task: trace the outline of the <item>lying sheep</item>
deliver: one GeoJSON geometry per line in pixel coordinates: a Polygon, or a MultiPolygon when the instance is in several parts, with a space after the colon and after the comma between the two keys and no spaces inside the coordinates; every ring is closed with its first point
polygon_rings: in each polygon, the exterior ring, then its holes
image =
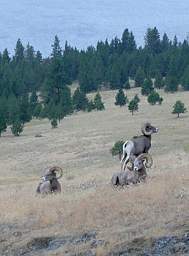
{"type": "Polygon", "coordinates": [[[140,182],[145,180],[147,176],[146,168],[150,168],[151,167],[153,163],[152,158],[149,154],[146,153],[139,155],[137,158],[133,156],[130,159],[131,164],[132,162],[132,167],[126,166],[128,167],[124,170],[126,171],[121,171],[114,174],[113,175],[111,181],[112,185],[116,186],[120,185],[121,186],[133,184],[136,184],[140,182]]]}
{"type": "Polygon", "coordinates": [[[45,170],[45,174],[42,176],[42,180],[39,184],[36,191],[37,193],[42,194],[59,193],[61,192],[61,185],[59,181],[57,180],[60,179],[62,177],[63,173],[61,168],[59,167],[52,167],[45,170]],[[57,177],[57,172],[59,172],[59,174],[57,177]]]}

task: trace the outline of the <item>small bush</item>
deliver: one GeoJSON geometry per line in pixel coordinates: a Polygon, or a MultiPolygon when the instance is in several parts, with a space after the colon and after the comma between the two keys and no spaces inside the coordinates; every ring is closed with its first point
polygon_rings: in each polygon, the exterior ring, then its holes
{"type": "Polygon", "coordinates": [[[117,141],[111,149],[111,152],[112,156],[120,155],[118,156],[121,157],[121,155],[123,152],[123,147],[124,141],[120,140],[118,141],[117,141]]]}

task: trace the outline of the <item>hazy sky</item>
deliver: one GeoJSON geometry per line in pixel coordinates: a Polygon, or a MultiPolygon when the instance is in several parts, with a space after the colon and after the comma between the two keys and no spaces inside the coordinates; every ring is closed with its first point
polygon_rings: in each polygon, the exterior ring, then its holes
{"type": "Polygon", "coordinates": [[[28,41],[34,46],[36,50],[40,50],[45,55],[49,55],[51,50],[51,45],[56,33],[59,37],[63,45],[66,39],[72,45],[80,48],[84,48],[91,44],[95,45],[98,40],[112,39],[116,34],[119,38],[126,27],[132,30],[139,45],[143,44],[145,31],[149,27],[157,26],[161,33],[166,32],[172,38],[176,34],[181,41],[186,37],[189,30],[189,0],[184,0],[180,1],[176,0],[102,0],[19,0],[0,0],[0,51],[2,51],[6,46],[11,53],[15,47],[15,43],[19,37],[25,45],[28,41]]]}

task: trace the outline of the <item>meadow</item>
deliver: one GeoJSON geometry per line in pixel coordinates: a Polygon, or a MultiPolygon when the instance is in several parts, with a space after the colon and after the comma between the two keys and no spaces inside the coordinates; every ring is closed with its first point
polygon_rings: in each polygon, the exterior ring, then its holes
{"type": "MultiPolygon", "coordinates": [[[[179,118],[171,113],[173,104],[178,100],[182,100],[189,111],[189,92],[178,92],[174,94],[168,94],[162,91],[158,91],[164,99],[162,105],[150,106],[147,102],[146,97],[140,96],[139,111],[132,116],[126,107],[119,107],[114,105],[116,91],[103,91],[102,96],[105,106],[105,111],[94,111],[90,113],[79,112],[63,119],[57,129],[53,129],[47,120],[34,120],[27,124],[21,137],[13,137],[9,130],[0,138],[0,247],[0,255],[80,255],[90,249],[98,255],[105,255],[112,251],[116,246],[133,241],[132,239],[157,237],[165,235],[178,234],[189,230],[189,185],[189,174],[188,170],[189,160],[189,113],[185,113],[179,118]],[[111,177],[114,172],[120,170],[120,165],[118,157],[111,157],[110,149],[116,141],[121,139],[126,140],[140,133],[141,123],[149,121],[160,129],[158,134],[153,134],[151,151],[154,161],[154,165],[148,172],[148,178],[146,182],[123,189],[114,189],[110,184],[111,177]],[[43,198],[35,195],[35,191],[44,168],[53,165],[58,165],[63,168],[64,174],[61,180],[62,188],[62,194],[50,196],[43,198]],[[88,232],[95,232],[98,243],[93,247],[89,239],[85,243],[73,242],[73,236],[79,236],[88,232]],[[48,238],[52,241],[59,241],[59,245],[49,248],[37,246],[34,242],[41,240],[45,245],[48,238]],[[65,242],[67,236],[72,237],[71,243],[65,242]],[[34,137],[40,133],[42,137],[34,137]]],[[[140,90],[136,88],[126,92],[130,100],[140,90]]]]}

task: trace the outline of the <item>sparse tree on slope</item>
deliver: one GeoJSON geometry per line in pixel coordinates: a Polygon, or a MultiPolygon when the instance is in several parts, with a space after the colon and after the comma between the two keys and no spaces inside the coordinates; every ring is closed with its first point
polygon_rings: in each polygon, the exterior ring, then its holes
{"type": "Polygon", "coordinates": [[[115,105],[119,105],[120,107],[126,105],[127,101],[127,97],[125,95],[123,90],[121,89],[119,89],[119,90],[115,97],[116,101],[115,100],[115,105]]]}
{"type": "Polygon", "coordinates": [[[184,103],[179,100],[178,101],[177,100],[175,104],[174,104],[172,113],[175,114],[177,114],[178,119],[180,115],[180,113],[185,113],[187,110],[185,107],[184,103]]]}
{"type": "Polygon", "coordinates": [[[100,110],[100,111],[105,109],[104,104],[102,101],[102,99],[100,93],[99,92],[95,95],[94,102],[95,109],[100,110]]]}
{"type": "Polygon", "coordinates": [[[129,104],[128,107],[129,110],[132,114],[133,115],[135,111],[138,111],[138,104],[136,100],[132,99],[129,104]]]}

